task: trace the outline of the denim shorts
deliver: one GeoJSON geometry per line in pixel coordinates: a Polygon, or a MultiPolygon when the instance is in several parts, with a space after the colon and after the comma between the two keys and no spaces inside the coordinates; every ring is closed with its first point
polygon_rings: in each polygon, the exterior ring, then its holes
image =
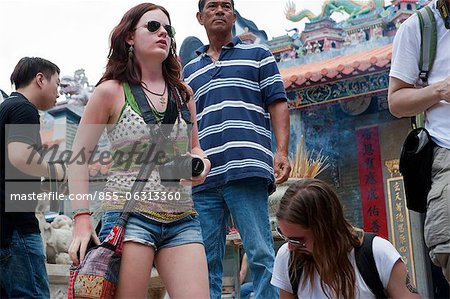
{"type": "MultiPolygon", "coordinates": [[[[201,231],[200,222],[196,215],[189,215],[179,220],[169,223],[161,223],[150,219],[137,213],[132,213],[129,218],[125,231],[124,242],[130,241],[140,243],[148,246],[152,246],[156,251],[163,248],[173,247],[193,243],[198,243],[203,244],[203,240],[201,231]]],[[[102,218],[102,226],[99,234],[99,238],[102,242],[111,230],[120,215],[120,212],[114,211],[106,211],[102,218]]]]}

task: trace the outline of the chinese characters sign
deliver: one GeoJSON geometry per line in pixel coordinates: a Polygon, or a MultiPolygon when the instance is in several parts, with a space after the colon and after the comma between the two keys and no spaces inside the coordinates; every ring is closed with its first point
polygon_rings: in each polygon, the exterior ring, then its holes
{"type": "Polygon", "coordinates": [[[379,143],[378,127],[366,127],[356,130],[357,152],[358,159],[359,179],[362,205],[364,230],[373,232],[382,237],[388,240],[385,199],[383,185],[383,179],[381,159],[379,143]]]}
{"type": "Polygon", "coordinates": [[[394,178],[387,179],[387,184],[389,207],[389,213],[391,221],[391,241],[401,255],[403,260],[407,266],[408,270],[412,277],[413,283],[415,283],[415,276],[414,261],[412,251],[412,242],[410,234],[410,227],[409,214],[406,208],[406,200],[403,181],[402,177],[398,177],[394,178]]]}

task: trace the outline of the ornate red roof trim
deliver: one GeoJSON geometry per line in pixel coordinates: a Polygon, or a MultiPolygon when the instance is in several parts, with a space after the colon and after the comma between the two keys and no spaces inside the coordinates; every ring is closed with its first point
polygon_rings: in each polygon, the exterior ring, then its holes
{"type": "Polygon", "coordinates": [[[336,78],[340,74],[346,75],[346,76],[358,71],[366,72],[371,66],[384,67],[390,63],[392,55],[392,44],[377,48],[368,50],[362,52],[339,56],[329,59],[283,69],[279,69],[286,89],[293,88],[297,88],[309,82],[310,84],[319,82],[321,80],[327,80],[336,78]]]}

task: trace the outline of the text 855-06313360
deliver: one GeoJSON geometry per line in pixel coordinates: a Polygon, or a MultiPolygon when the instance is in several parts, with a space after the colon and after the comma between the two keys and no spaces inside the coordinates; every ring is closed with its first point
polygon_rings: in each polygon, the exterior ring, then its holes
{"type": "Polygon", "coordinates": [[[125,198],[126,200],[147,201],[166,201],[181,200],[182,193],[178,191],[144,191],[132,193],[133,192],[118,193],[120,192],[111,192],[95,191],[94,193],[82,194],[69,194],[69,200],[86,200],[93,201],[91,200],[110,201],[114,201],[125,198]]]}

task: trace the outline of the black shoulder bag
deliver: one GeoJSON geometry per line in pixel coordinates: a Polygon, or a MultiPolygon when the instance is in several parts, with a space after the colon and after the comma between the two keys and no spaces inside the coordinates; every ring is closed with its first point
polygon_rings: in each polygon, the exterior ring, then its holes
{"type": "Polygon", "coordinates": [[[402,147],[400,158],[399,167],[400,172],[403,176],[406,197],[406,201],[408,209],[421,213],[426,212],[427,204],[427,197],[431,187],[431,177],[433,158],[433,149],[435,145],[426,129],[422,127],[417,127],[416,120],[414,117],[412,123],[413,129],[407,136],[402,147]]]}

